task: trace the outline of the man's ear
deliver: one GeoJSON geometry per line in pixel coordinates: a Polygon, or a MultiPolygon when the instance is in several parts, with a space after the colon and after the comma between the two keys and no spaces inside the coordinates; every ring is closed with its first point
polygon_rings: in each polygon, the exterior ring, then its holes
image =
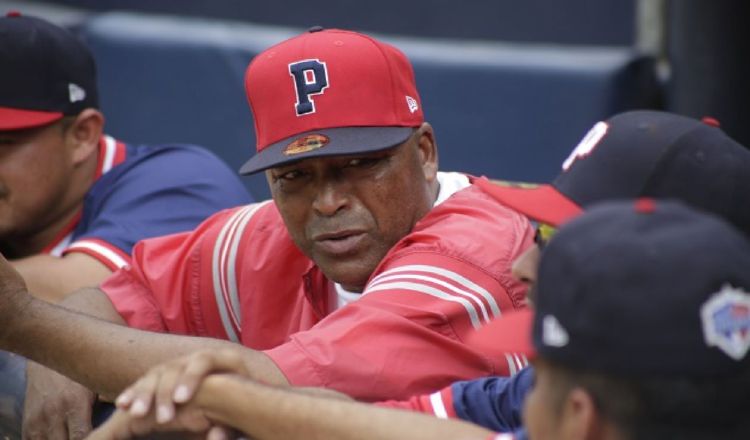
{"type": "Polygon", "coordinates": [[[425,121],[418,129],[417,137],[420,163],[427,181],[430,182],[434,181],[436,178],[438,167],[438,152],[433,130],[430,124],[425,121]]]}
{"type": "Polygon", "coordinates": [[[589,440],[601,439],[605,423],[592,395],[586,389],[579,387],[575,387],[570,390],[565,398],[561,409],[562,413],[560,429],[561,439],[589,440]]]}
{"type": "Polygon", "coordinates": [[[67,128],[64,134],[66,144],[70,150],[71,154],[71,161],[75,167],[87,161],[92,155],[96,155],[100,139],[103,133],[104,119],[102,113],[95,109],[91,108],[87,108],[77,115],[67,128]]]}

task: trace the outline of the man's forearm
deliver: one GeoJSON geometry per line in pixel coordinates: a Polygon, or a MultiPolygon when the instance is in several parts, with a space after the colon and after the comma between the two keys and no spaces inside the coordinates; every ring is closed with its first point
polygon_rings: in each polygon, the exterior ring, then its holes
{"type": "Polygon", "coordinates": [[[259,440],[280,440],[294,438],[333,440],[356,438],[362,440],[380,440],[398,438],[407,438],[411,440],[433,440],[437,438],[449,438],[457,440],[485,439],[492,433],[477,426],[454,420],[443,420],[416,413],[382,408],[370,405],[296,391],[292,389],[271,387],[228,375],[214,375],[205,380],[196,397],[196,401],[210,418],[236,428],[259,440]]]}
{"type": "MultiPolygon", "coordinates": [[[[199,349],[232,347],[236,349],[238,345],[221,340],[147,332],[126,327],[104,294],[96,289],[88,289],[68,298],[60,307],[29,297],[24,299],[24,306],[12,315],[0,342],[3,349],[15,352],[61,373],[105,396],[113,397],[152,367],[167,360],[190,353],[199,349]]],[[[275,383],[285,383],[283,377],[270,359],[261,353],[247,349],[247,360],[257,379],[275,383]]]]}

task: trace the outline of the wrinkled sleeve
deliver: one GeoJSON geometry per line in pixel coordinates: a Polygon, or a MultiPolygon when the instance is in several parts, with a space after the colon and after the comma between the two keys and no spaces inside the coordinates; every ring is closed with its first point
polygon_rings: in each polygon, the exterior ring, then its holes
{"type": "Polygon", "coordinates": [[[413,395],[432,391],[457,380],[497,374],[509,376],[509,358],[499,353],[483,353],[464,343],[465,337],[491,320],[514,307],[511,299],[501,283],[482,268],[438,252],[412,252],[389,262],[367,286],[362,298],[331,314],[310,330],[294,334],[289,342],[265,352],[275,361],[292,385],[330,387],[360,399],[372,401],[390,398],[402,399],[413,395]]]}
{"type": "Polygon", "coordinates": [[[175,234],[143,240],[134,247],[131,264],[117,271],[102,283],[100,287],[129,326],[147,330],[226,339],[227,335],[223,328],[213,293],[213,275],[212,254],[217,235],[226,228],[227,220],[235,217],[242,210],[238,209],[219,212],[205,221],[194,231],[175,234]]]}

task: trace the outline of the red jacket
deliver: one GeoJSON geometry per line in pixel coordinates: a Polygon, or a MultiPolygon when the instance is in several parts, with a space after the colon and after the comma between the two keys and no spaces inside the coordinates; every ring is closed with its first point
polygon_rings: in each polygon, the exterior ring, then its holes
{"type": "Polygon", "coordinates": [[[514,360],[503,353],[484,353],[463,343],[466,335],[500,313],[524,306],[525,288],[510,275],[511,262],[531,243],[532,231],[527,219],[499,204],[472,184],[433,208],[408,234],[389,251],[372,275],[360,299],[336,310],[332,286],[319,269],[295,247],[272,201],[223,211],[208,219],[194,231],[142,241],[134,248],[133,265],[114,274],[102,287],[129,325],[144,329],[233,340],[269,355],[293,385],[330,387],[362,400],[401,398],[438,389],[460,379],[491,375],[508,375],[514,360]]]}

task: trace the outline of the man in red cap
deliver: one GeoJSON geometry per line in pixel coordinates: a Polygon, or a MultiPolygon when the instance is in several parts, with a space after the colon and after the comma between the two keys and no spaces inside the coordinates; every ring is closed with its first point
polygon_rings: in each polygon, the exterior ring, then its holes
{"type": "MultiPolygon", "coordinates": [[[[96,289],[81,291],[63,304],[102,318],[93,319],[29,299],[24,285],[3,265],[0,314],[9,330],[0,335],[0,346],[23,354],[61,372],[104,395],[113,396],[155,364],[204,348],[236,349],[254,378],[268,383],[330,387],[364,400],[404,397],[442,387],[454,380],[490,374],[507,375],[521,367],[511,355],[474,351],[464,343],[465,336],[501,314],[525,305],[525,287],[511,277],[511,262],[531,243],[533,232],[526,218],[499,204],[475,185],[476,179],[462,174],[438,172],[436,142],[431,125],[425,122],[410,63],[398,49],[367,36],[349,31],[316,29],[261,52],[247,68],[246,87],[255,122],[258,151],[241,170],[245,173],[265,171],[274,200],[217,213],[192,232],[142,241],[134,248],[131,265],[117,272],[96,289]]],[[[48,373],[30,370],[29,381],[37,389],[52,389],[41,382],[48,373]]],[[[65,426],[80,426],[81,415],[58,417],[65,426]]],[[[146,410],[151,401],[134,400],[135,408],[146,410]]],[[[29,431],[48,425],[27,422],[29,431]]]]}

